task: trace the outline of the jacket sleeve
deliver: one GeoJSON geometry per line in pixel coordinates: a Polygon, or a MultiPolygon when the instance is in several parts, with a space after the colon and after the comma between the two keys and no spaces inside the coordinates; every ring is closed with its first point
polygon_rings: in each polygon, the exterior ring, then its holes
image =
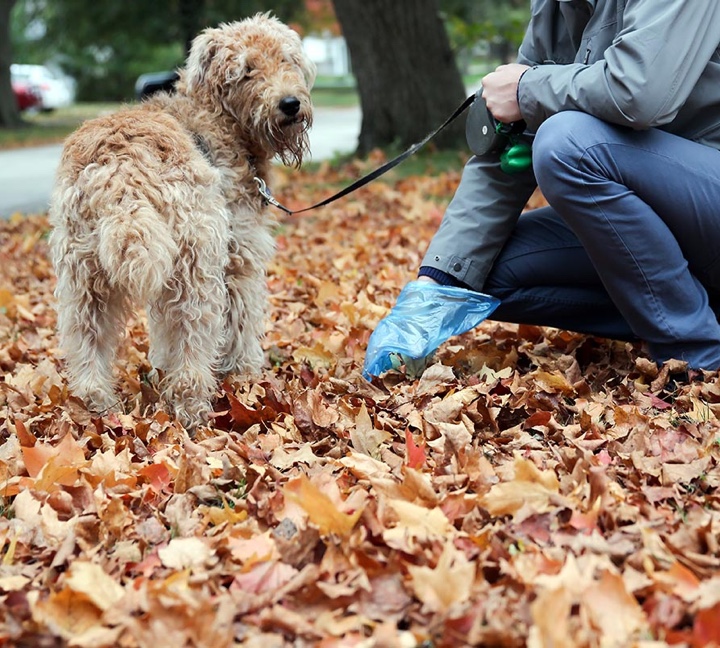
{"type": "Polygon", "coordinates": [[[537,65],[525,72],[518,87],[518,98],[522,115],[531,130],[535,130],[547,117],[564,110],[579,110],[609,122],[641,129],[659,126],[671,122],[685,102],[720,44],[720,1],[710,0],[626,0],[622,29],[605,51],[602,59],[591,64],[537,65]]]}
{"type": "Polygon", "coordinates": [[[440,226],[432,240],[421,265],[436,268],[465,283],[475,290],[481,291],[492,264],[513,230],[520,214],[537,185],[532,170],[527,170],[514,174],[508,174],[501,169],[497,154],[490,154],[482,157],[472,156],[465,166],[459,186],[446,210],[440,226]]]}

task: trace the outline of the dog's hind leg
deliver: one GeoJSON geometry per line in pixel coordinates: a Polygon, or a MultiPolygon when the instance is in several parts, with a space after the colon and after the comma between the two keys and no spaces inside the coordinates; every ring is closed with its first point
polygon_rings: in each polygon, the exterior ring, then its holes
{"type": "Polygon", "coordinates": [[[105,274],[92,254],[79,254],[69,249],[67,254],[56,260],[55,268],[58,280],[55,293],[57,302],[59,346],[64,350],[66,370],[71,391],[84,400],[89,408],[97,412],[102,412],[113,407],[118,401],[114,391],[113,363],[125,327],[125,298],[115,289],[111,288],[105,274]]]}
{"type": "Polygon", "coordinates": [[[153,361],[158,363],[164,374],[160,383],[160,390],[164,400],[185,427],[192,428],[207,421],[211,407],[210,402],[217,384],[216,373],[221,349],[224,344],[224,325],[227,300],[227,292],[222,273],[226,258],[226,250],[200,237],[183,247],[173,272],[160,296],[149,308],[149,317],[152,321],[150,347],[154,347],[153,361]]]}

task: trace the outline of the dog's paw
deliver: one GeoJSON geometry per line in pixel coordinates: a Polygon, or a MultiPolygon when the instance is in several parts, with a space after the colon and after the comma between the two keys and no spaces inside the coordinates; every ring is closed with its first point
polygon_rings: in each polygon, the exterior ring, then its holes
{"type": "Polygon", "coordinates": [[[206,400],[194,400],[186,401],[181,404],[177,404],[172,408],[174,412],[176,420],[181,424],[184,429],[191,433],[195,431],[197,428],[207,424],[209,420],[212,409],[210,402],[206,400]]]}
{"type": "Polygon", "coordinates": [[[89,412],[101,416],[120,409],[121,399],[115,393],[106,391],[99,389],[91,389],[77,394],[83,401],[89,412]]]}

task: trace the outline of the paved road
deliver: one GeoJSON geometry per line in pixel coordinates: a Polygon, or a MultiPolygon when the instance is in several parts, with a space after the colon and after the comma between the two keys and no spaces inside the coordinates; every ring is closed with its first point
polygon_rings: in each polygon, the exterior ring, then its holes
{"type": "MultiPolygon", "coordinates": [[[[56,167],[62,150],[61,145],[54,145],[7,151],[0,151],[0,217],[7,217],[15,212],[28,213],[44,211],[47,207],[56,167]]],[[[319,108],[315,109],[314,124],[310,134],[310,146],[313,160],[318,161],[332,157],[337,153],[350,153],[356,148],[361,120],[360,109],[355,108],[319,108]]]]}

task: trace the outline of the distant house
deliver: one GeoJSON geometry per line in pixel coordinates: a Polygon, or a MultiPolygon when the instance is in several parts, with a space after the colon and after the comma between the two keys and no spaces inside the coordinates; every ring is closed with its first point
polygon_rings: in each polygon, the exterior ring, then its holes
{"type": "Polygon", "coordinates": [[[325,34],[305,37],[303,43],[306,54],[316,64],[318,76],[345,77],[351,75],[350,59],[344,37],[325,34]]]}

